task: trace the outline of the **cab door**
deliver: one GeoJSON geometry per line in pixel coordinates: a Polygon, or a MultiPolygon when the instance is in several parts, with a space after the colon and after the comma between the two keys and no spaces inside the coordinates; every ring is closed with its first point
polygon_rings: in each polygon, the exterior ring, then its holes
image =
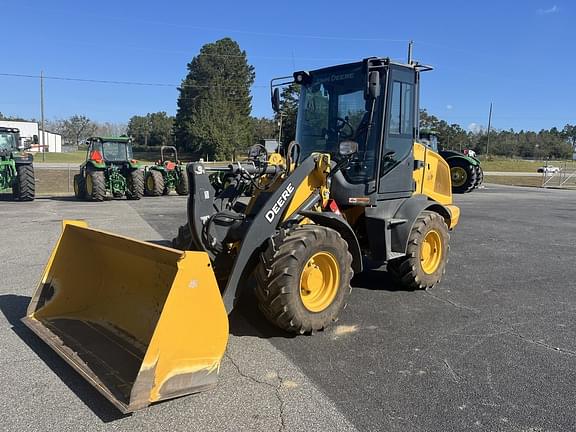
{"type": "Polygon", "coordinates": [[[404,67],[391,65],[389,71],[386,87],[386,104],[385,125],[379,163],[379,176],[378,193],[386,195],[383,199],[393,198],[411,195],[414,189],[413,172],[414,168],[413,145],[417,128],[416,126],[417,74],[415,70],[404,67]]]}

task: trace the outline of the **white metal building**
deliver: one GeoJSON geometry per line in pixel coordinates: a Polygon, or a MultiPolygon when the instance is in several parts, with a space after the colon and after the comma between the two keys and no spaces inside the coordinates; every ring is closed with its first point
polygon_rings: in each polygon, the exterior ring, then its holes
{"type": "Polygon", "coordinates": [[[34,122],[4,120],[0,120],[0,127],[18,128],[22,139],[23,143],[31,145],[30,151],[35,152],[41,152],[43,142],[44,140],[45,152],[62,152],[62,139],[61,135],[47,131],[45,131],[43,135],[38,123],[34,122]]]}

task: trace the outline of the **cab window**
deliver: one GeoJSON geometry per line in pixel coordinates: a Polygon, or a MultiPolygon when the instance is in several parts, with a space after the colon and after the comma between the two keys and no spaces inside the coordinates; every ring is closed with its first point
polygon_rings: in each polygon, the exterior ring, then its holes
{"type": "Polygon", "coordinates": [[[390,122],[390,133],[397,135],[413,135],[414,119],[413,120],[414,113],[413,107],[414,93],[414,85],[412,84],[398,81],[394,81],[392,89],[391,111],[390,122]]]}

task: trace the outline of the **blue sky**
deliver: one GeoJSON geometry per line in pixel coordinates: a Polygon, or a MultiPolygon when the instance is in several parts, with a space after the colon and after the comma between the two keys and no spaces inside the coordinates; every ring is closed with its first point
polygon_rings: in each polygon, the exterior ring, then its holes
{"type": "MultiPolygon", "coordinates": [[[[256,70],[256,82],[253,91],[253,116],[271,116],[267,84],[272,77],[292,74],[293,69],[311,69],[376,55],[405,60],[407,40],[415,40],[415,59],[434,66],[435,70],[422,75],[421,105],[437,116],[467,128],[487,124],[489,104],[494,103],[493,125],[497,128],[537,130],[576,122],[576,34],[574,30],[576,4],[566,0],[361,2],[339,1],[272,2],[260,1],[177,2],[95,1],[1,1],[3,60],[0,64],[0,74],[10,73],[36,75],[42,70],[48,76],[104,80],[147,82],[177,85],[186,74],[186,65],[204,44],[228,36],[238,41],[256,70]]],[[[48,119],[84,114],[98,121],[126,122],[132,115],[158,111],[176,112],[177,89],[170,86],[137,86],[45,80],[45,112],[48,119]]],[[[39,82],[35,79],[0,76],[0,113],[39,118],[39,82]]]]}

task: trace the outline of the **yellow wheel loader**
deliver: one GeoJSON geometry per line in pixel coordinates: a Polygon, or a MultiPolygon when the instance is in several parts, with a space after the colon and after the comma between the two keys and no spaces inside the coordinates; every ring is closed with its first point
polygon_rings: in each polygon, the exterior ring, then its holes
{"type": "MultiPolygon", "coordinates": [[[[430,68],[416,63],[398,64],[387,58],[369,58],[360,62],[294,74],[293,79],[301,88],[296,138],[284,151],[225,166],[209,167],[200,162],[187,165],[190,189],[187,224],[181,227],[173,249],[134,240],[87,227],[83,222],[66,222],[60,239],[53,252],[23,321],[123,412],[130,412],[161,400],[199,391],[214,386],[228,339],[228,315],[244,290],[254,289],[260,310],[272,323],[289,332],[308,333],[323,329],[338,319],[350,295],[352,274],[363,271],[363,257],[386,265],[399,283],[409,289],[426,289],[438,283],[446,267],[449,233],[457,224],[460,210],[452,204],[449,166],[438,154],[418,143],[418,89],[420,72],[430,68]],[[211,182],[214,173],[223,173],[229,181],[218,194],[211,182]],[[255,191],[249,199],[242,197],[247,185],[255,191]]],[[[279,109],[279,86],[289,81],[282,79],[271,81],[273,107],[279,109]]]]}

